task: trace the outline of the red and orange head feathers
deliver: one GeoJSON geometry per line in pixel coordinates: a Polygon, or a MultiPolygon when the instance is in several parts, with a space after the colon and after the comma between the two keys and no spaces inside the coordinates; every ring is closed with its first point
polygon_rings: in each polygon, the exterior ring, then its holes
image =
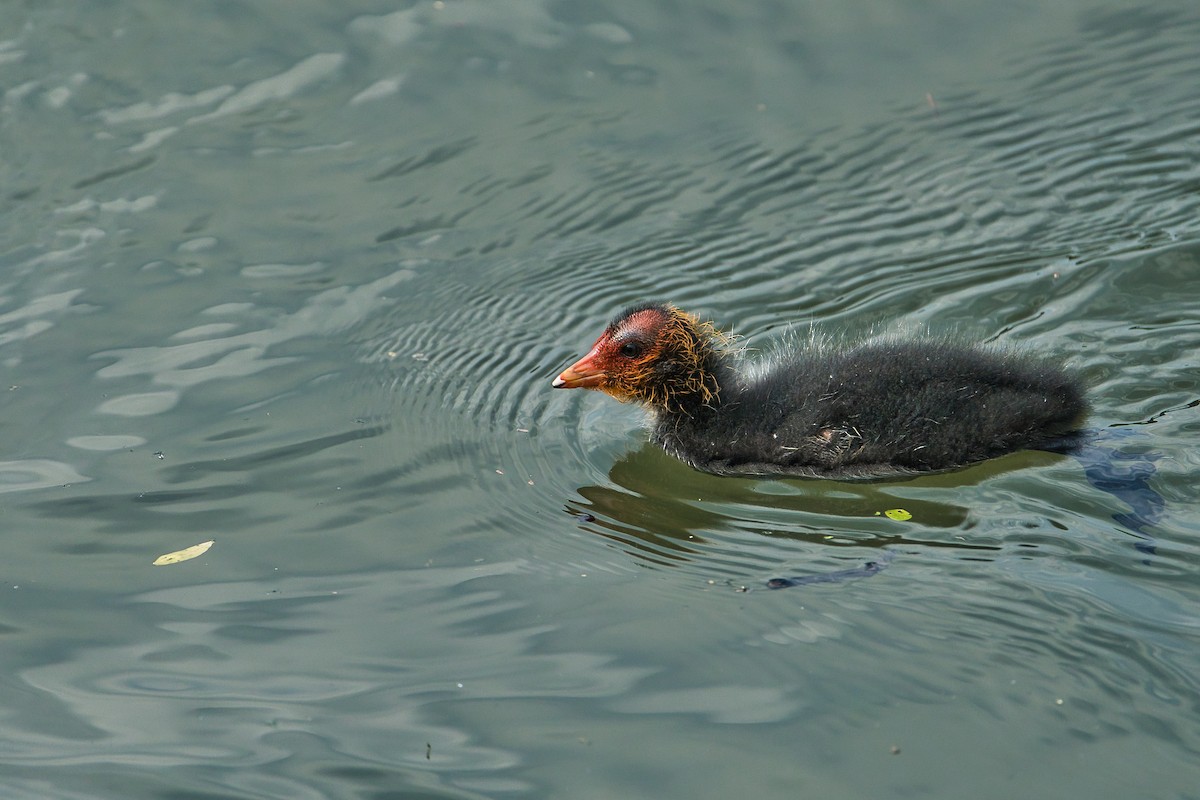
{"type": "Polygon", "coordinates": [[[676,410],[691,402],[706,404],[715,399],[719,388],[716,376],[712,371],[716,335],[711,325],[668,304],[648,303],[628,308],[613,320],[588,353],[559,375],[552,384],[556,388],[596,388],[624,401],[638,401],[660,410],[676,410]]]}

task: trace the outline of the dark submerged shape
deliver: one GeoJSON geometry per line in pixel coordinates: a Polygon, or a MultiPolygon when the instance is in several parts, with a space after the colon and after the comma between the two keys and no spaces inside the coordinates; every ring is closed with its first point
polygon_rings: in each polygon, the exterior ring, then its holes
{"type": "Polygon", "coordinates": [[[625,401],[640,401],[655,414],[652,440],[696,469],[720,475],[790,475],[837,478],[868,478],[956,468],[1021,449],[1064,449],[1078,437],[1078,427],[1088,411],[1081,381],[1072,374],[1046,360],[938,339],[903,341],[887,340],[844,346],[818,345],[776,355],[748,373],[712,326],[667,304],[649,303],[631,307],[614,318],[589,353],[554,379],[554,388],[596,388],[625,401]]]}

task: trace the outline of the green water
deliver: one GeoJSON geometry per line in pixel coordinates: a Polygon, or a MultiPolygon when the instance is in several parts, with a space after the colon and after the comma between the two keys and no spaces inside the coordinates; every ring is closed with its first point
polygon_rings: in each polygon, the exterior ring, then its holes
{"type": "Polygon", "coordinates": [[[0,794],[7,798],[476,798],[979,797],[1200,798],[1200,498],[1197,493],[1200,380],[1200,13],[1184,1],[1125,6],[1079,0],[1044,9],[988,4],[696,4],[495,2],[175,4],[128,1],[12,4],[0,17],[0,357],[6,373],[0,484],[0,794]],[[648,446],[641,412],[589,392],[553,392],[549,384],[625,303],[667,298],[732,330],[751,355],[817,334],[939,333],[1043,352],[1079,368],[1091,387],[1094,425],[1115,454],[1142,457],[1166,511],[1140,532],[1121,524],[1125,501],[1090,482],[1079,459],[1024,452],[954,473],[889,483],[726,480],[697,473],[648,446]],[[766,591],[768,578],[852,570],[883,556],[887,568],[867,578],[766,591]],[[155,557],[212,539],[203,557],[161,568],[155,557]]]}

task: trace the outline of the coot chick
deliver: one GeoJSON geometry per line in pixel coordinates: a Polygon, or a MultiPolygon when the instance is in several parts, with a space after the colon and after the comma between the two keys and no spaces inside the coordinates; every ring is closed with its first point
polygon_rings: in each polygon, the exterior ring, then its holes
{"type": "Polygon", "coordinates": [[[649,303],[629,307],[612,321],[588,353],[554,379],[554,388],[591,388],[647,406],[654,414],[652,441],[698,470],[720,475],[787,475],[835,478],[871,478],[952,469],[1021,449],[1064,449],[1075,439],[1088,407],[1079,378],[1045,360],[941,340],[887,340],[843,346],[819,345],[776,355],[747,369],[714,328],[668,304],[649,303]]]}

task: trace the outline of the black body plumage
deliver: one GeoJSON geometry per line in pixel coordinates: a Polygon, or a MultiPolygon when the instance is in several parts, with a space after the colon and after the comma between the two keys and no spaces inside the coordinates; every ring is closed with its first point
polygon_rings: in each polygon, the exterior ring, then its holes
{"type": "Polygon", "coordinates": [[[1060,448],[1070,440],[1088,409],[1081,384],[1073,375],[1047,361],[939,340],[875,342],[846,347],[824,346],[774,356],[772,362],[750,375],[740,373],[730,354],[721,354],[717,368],[719,391],[715,402],[684,404],[674,411],[657,411],[652,438],[666,450],[700,470],[717,474],[790,474],[836,477],[872,477],[955,468],[1021,449],[1060,448]]]}

